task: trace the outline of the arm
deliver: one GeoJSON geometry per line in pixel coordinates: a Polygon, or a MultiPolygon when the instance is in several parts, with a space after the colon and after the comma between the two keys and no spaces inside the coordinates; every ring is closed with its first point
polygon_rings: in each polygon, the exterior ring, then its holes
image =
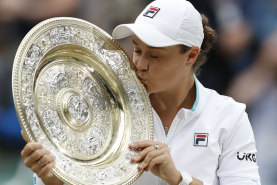
{"type": "Polygon", "coordinates": [[[234,127],[229,134],[225,133],[225,135],[229,137],[222,139],[222,151],[221,155],[219,159],[219,168],[217,174],[219,178],[221,185],[225,185],[229,184],[240,185],[246,184],[253,185],[260,185],[260,178],[258,172],[258,167],[256,161],[256,150],[255,141],[253,133],[247,114],[243,112],[238,121],[234,127]]]}

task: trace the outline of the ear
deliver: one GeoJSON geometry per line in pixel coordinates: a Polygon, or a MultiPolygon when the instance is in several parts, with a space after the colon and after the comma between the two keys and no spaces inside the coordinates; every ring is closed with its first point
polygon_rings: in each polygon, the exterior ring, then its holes
{"type": "Polygon", "coordinates": [[[200,51],[199,47],[195,46],[192,46],[188,52],[188,57],[187,64],[192,65],[194,64],[197,59],[199,55],[200,51]]]}

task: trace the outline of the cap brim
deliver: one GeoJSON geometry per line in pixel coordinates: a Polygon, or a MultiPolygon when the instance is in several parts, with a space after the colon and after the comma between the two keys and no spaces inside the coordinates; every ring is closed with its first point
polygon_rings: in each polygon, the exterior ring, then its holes
{"type": "Polygon", "coordinates": [[[116,27],[113,32],[112,34],[113,38],[118,39],[124,38],[134,34],[143,42],[148,45],[154,47],[164,47],[176,45],[181,44],[172,39],[168,37],[162,33],[156,30],[153,26],[145,24],[139,24],[135,23],[137,24],[122,24],[116,27]]]}

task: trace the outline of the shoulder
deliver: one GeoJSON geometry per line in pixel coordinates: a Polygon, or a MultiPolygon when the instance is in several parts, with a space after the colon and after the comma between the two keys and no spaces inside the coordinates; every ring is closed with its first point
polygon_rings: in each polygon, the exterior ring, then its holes
{"type": "Polygon", "coordinates": [[[205,87],[198,81],[197,85],[198,85],[199,102],[197,112],[199,120],[206,120],[203,122],[209,123],[209,126],[216,130],[228,130],[228,131],[232,130],[237,127],[237,125],[241,121],[243,117],[247,117],[246,110],[245,112],[246,107],[245,104],[237,102],[232,98],[224,95],[221,95],[214,90],[205,87]]]}
{"type": "Polygon", "coordinates": [[[203,95],[199,98],[203,98],[204,105],[205,109],[210,109],[214,111],[219,114],[224,115],[228,114],[229,115],[235,116],[236,115],[238,116],[245,112],[246,106],[245,104],[235,101],[232,97],[221,95],[214,90],[207,88],[206,88],[202,86],[202,90],[201,95],[203,95]]]}
{"type": "Polygon", "coordinates": [[[212,131],[218,136],[221,148],[225,148],[227,146],[234,146],[238,144],[243,140],[248,141],[252,137],[251,142],[254,141],[253,133],[252,130],[251,125],[249,121],[248,116],[245,110],[246,108],[245,104],[237,102],[232,98],[227,96],[218,94],[216,91],[206,88],[202,90],[205,91],[203,95],[204,101],[205,102],[202,110],[203,120],[209,120],[209,126],[212,127],[212,131]]]}
{"type": "Polygon", "coordinates": [[[214,90],[206,88],[201,85],[200,89],[200,100],[202,97],[202,107],[201,114],[202,120],[209,120],[209,126],[212,127],[215,132],[218,132],[219,135],[226,135],[223,137],[226,137],[239,128],[244,125],[247,127],[250,127],[248,116],[245,110],[246,109],[246,105],[242,103],[237,102],[232,98],[228,96],[221,95],[214,90]]]}

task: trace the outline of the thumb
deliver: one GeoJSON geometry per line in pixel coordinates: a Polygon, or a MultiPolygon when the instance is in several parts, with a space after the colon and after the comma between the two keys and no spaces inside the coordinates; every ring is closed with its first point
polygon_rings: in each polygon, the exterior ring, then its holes
{"type": "Polygon", "coordinates": [[[23,138],[25,141],[26,142],[28,142],[28,140],[24,132],[22,131],[24,130],[21,130],[21,134],[23,138]]]}

